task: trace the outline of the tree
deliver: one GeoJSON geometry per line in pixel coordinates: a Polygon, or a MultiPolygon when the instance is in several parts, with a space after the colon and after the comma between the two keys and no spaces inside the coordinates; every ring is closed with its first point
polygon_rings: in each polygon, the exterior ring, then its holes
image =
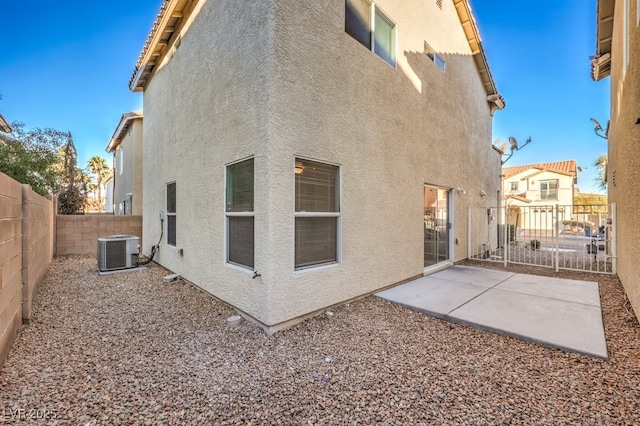
{"type": "Polygon", "coordinates": [[[59,203],[59,214],[77,214],[83,212],[87,191],[86,180],[82,178],[85,175],[83,171],[77,167],[77,153],[71,133],[69,131],[66,135],[66,143],[62,148],[60,154],[61,175],[60,178],[60,191],[58,195],[59,203]]]}
{"type": "Polygon", "coordinates": [[[596,183],[599,189],[607,190],[607,168],[608,158],[606,154],[601,154],[595,162],[594,165],[596,167],[597,171],[596,183]]]}
{"type": "Polygon", "coordinates": [[[43,130],[38,128],[26,130],[23,123],[14,122],[11,124],[12,130],[10,137],[0,139],[0,172],[5,174],[22,183],[31,185],[32,189],[41,195],[54,194],[59,190],[59,182],[60,174],[57,166],[59,149],[66,143],[68,133],[48,128],[43,130]]]}
{"type": "Polygon", "coordinates": [[[108,173],[110,169],[107,164],[106,160],[98,156],[93,156],[88,160],[87,167],[93,175],[95,179],[93,190],[97,192],[97,206],[99,211],[102,211],[103,207],[102,191],[103,181],[105,177],[108,173]]]}

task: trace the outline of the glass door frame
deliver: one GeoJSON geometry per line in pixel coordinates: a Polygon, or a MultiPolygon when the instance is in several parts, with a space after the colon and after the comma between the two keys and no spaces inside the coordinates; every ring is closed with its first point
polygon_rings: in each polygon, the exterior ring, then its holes
{"type": "Polygon", "coordinates": [[[452,262],[453,246],[453,193],[452,188],[429,184],[425,183],[423,187],[423,226],[424,230],[423,245],[423,266],[425,270],[433,268],[443,264],[452,262]],[[434,249],[431,258],[427,264],[427,247],[430,243],[434,249]],[[436,190],[436,198],[432,200],[427,198],[427,190],[436,190]],[[427,203],[435,204],[435,212],[429,210],[427,203]],[[444,240],[440,239],[439,236],[445,236],[444,240]],[[445,202],[443,206],[439,203],[445,202]]]}

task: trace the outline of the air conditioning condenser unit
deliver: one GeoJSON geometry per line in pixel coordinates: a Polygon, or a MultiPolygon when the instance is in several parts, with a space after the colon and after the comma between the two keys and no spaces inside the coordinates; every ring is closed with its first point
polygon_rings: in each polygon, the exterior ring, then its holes
{"type": "Polygon", "coordinates": [[[98,268],[100,272],[111,271],[138,267],[139,245],[139,237],[128,235],[111,235],[113,236],[102,237],[98,238],[97,254],[98,258],[98,268]]]}

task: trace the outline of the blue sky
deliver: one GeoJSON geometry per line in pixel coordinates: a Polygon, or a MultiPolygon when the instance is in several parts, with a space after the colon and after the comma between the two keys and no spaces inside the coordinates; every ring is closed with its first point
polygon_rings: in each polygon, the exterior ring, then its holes
{"type": "MultiPolygon", "coordinates": [[[[0,59],[0,111],[8,121],[22,121],[28,126],[72,131],[79,156],[79,165],[84,167],[91,156],[98,155],[112,161],[104,150],[122,113],[142,108],[142,96],[129,91],[128,82],[162,0],[113,0],[108,2],[65,0],[22,0],[18,2],[4,2],[2,6],[3,26],[0,36],[0,45],[3,49],[0,59]]],[[[584,192],[596,192],[594,161],[607,150],[606,141],[596,136],[589,118],[594,117],[605,126],[609,116],[608,81],[596,83],[591,80],[589,57],[595,50],[595,20],[596,0],[544,0],[534,1],[492,0],[470,0],[498,89],[507,101],[506,109],[495,113],[493,140],[506,141],[512,135],[522,144],[530,136],[533,142],[512,157],[506,166],[574,159],[583,170],[579,175],[578,187],[584,192]]]]}

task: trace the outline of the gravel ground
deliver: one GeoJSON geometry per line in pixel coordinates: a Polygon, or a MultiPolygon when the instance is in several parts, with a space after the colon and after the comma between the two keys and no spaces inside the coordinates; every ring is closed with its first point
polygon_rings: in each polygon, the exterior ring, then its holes
{"type": "MultiPolygon", "coordinates": [[[[558,276],[599,281],[610,361],[566,353],[444,322],[387,302],[373,296],[335,308],[332,315],[324,314],[270,337],[251,323],[229,329],[224,321],[235,312],[183,281],[166,285],[161,281],[167,270],[152,264],[147,271],[98,277],[94,257],[56,257],[37,295],[32,322],[22,329],[0,373],[0,423],[19,424],[122,425],[297,424],[640,424],[640,330],[617,279],[610,276],[561,272],[558,276]]],[[[553,270],[510,267],[511,271],[553,274],[553,270]]]]}

